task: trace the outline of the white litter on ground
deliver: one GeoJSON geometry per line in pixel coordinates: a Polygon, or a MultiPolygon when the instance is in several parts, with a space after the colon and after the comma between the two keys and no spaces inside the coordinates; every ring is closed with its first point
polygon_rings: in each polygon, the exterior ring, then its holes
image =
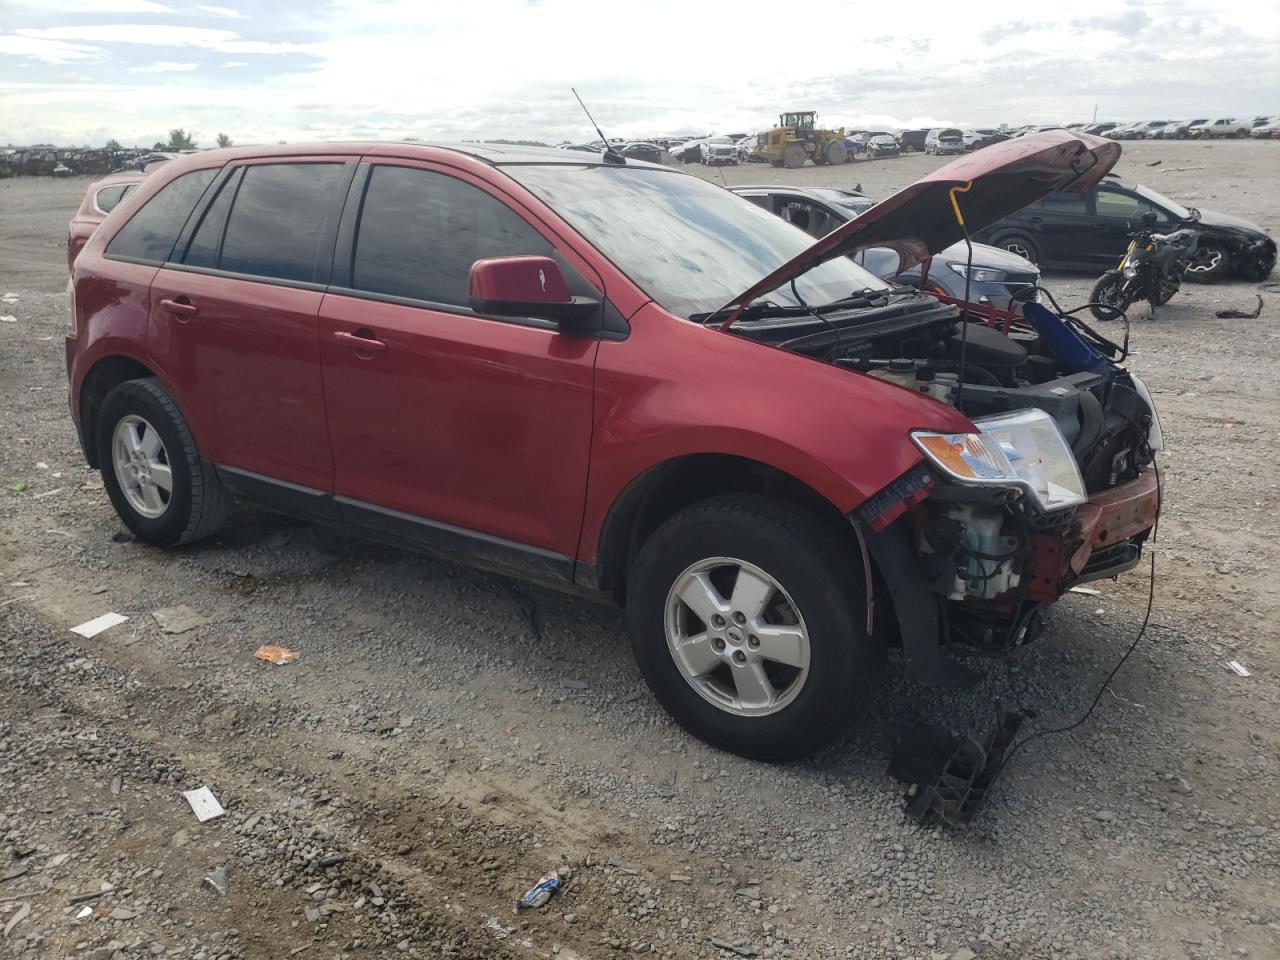
{"type": "Polygon", "coordinates": [[[199,822],[204,822],[226,814],[224,809],[206,785],[194,790],[184,791],[183,795],[189,803],[199,822]]]}
{"type": "Polygon", "coordinates": [[[71,631],[85,638],[91,638],[104,631],[128,620],[128,617],[114,612],[109,612],[71,628],[71,631]]]}
{"type": "Polygon", "coordinates": [[[1238,661],[1232,660],[1227,663],[1228,668],[1241,677],[1247,677],[1251,676],[1251,672],[1238,661]]]}

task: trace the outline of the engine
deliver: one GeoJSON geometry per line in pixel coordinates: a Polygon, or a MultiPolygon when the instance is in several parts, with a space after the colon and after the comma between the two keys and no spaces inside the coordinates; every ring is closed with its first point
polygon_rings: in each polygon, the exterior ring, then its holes
{"type": "MultiPolygon", "coordinates": [[[[1124,351],[1095,335],[1083,338],[1035,303],[1023,308],[1038,323],[1021,324],[1007,335],[978,322],[962,323],[956,310],[925,296],[896,294],[842,317],[790,318],[741,331],[950,404],[975,421],[1035,409],[1051,417],[1076,462],[1088,496],[1134,481],[1153,457],[1150,441],[1155,416],[1144,387],[1117,363],[1124,351]]],[[[929,496],[923,522],[917,524],[916,543],[920,571],[934,592],[948,601],[953,642],[980,649],[1005,649],[1028,639],[1040,602],[1056,598],[1061,582],[1036,584],[1036,553],[1048,542],[1069,545],[1080,535],[1075,506],[1048,510],[1007,487],[939,483],[929,496]]],[[[1097,575],[1110,575],[1138,556],[1139,544],[1119,542],[1097,565],[1097,575]]],[[[1074,572],[1075,583],[1094,577],[1090,571],[1074,572]]]]}

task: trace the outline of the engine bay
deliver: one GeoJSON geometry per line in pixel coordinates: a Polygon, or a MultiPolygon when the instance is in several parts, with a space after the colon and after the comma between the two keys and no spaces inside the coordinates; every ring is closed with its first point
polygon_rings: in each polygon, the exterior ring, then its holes
{"type": "MultiPolygon", "coordinates": [[[[871,295],[856,309],[745,319],[735,326],[739,333],[948,403],[975,421],[1035,409],[1050,417],[1074,459],[1089,498],[1136,481],[1153,459],[1152,440],[1155,416],[1144,387],[1120,365],[1126,351],[1079,323],[1034,304],[1023,307],[1026,318],[1005,333],[976,320],[965,320],[957,308],[915,291],[895,290],[871,295]]],[[[1031,638],[1038,608],[1074,583],[1115,575],[1137,563],[1141,542],[1110,544],[1104,560],[1063,577],[1045,575],[1043,553],[1050,545],[1083,543],[1085,532],[1075,506],[1048,511],[1010,486],[975,487],[939,481],[918,513],[914,534],[918,566],[933,592],[945,601],[952,644],[988,652],[1005,650],[1031,638]]]]}

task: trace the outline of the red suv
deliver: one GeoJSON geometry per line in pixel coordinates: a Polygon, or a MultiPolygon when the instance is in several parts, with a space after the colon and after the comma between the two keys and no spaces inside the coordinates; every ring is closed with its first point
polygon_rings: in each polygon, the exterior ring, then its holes
{"type": "Polygon", "coordinates": [[[1106,345],[1040,308],[1011,336],[969,321],[927,293],[887,285],[849,257],[864,246],[894,247],[909,266],[976,229],[1055,189],[1093,186],[1118,158],[1118,145],[1058,131],[1004,143],[952,163],[818,241],[722,187],[654,165],[566,151],[400,144],[290,146],[214,151],[175,159],[150,176],[109,215],[76,262],[67,353],[71,408],[89,464],[99,467],[117,513],[142,541],[173,547],[217,532],[234,498],[624,605],[639,665],[657,697],[682,725],[715,745],[749,756],[783,760],[816,751],[867,700],[886,647],[900,644],[914,673],[928,684],[963,685],[975,677],[952,653],[1007,651],[1033,637],[1040,609],[1074,584],[1132,568],[1155,517],[1159,493],[1150,466],[1160,431],[1147,391],[1106,345]]]}

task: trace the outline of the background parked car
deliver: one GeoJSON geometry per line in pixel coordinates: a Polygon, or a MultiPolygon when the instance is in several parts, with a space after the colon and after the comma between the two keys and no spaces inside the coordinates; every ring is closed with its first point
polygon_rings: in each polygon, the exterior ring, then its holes
{"type": "Polygon", "coordinates": [[[1119,124],[1112,122],[1101,122],[1086,125],[1082,128],[1083,132],[1100,136],[1115,128],[1119,124]]]}
{"type": "Polygon", "coordinates": [[[1184,206],[1141,185],[1109,176],[1093,190],[1085,193],[1055,193],[974,234],[975,238],[1018,254],[1045,268],[1079,269],[1091,272],[1113,268],[1126,251],[1132,234],[1142,227],[1144,214],[1155,215],[1154,229],[1161,234],[1188,227],[1199,234],[1199,245],[1186,273],[1187,280],[1210,283],[1232,275],[1258,281],[1268,276],[1276,262],[1276,242],[1255,225],[1240,218],[1184,206]]]}
{"type": "Polygon", "coordinates": [[[1250,137],[1258,139],[1267,139],[1280,138],[1280,120],[1274,120],[1255,127],[1250,132],[1250,137]]]}
{"type": "Polygon", "coordinates": [[[111,174],[90,184],[80,207],[70,222],[68,230],[67,249],[68,271],[72,269],[77,256],[96,228],[130,191],[146,177],[141,170],[130,170],[111,174]]]}
{"type": "Polygon", "coordinates": [[[928,129],[903,130],[897,137],[901,153],[907,153],[924,150],[926,139],[929,133],[928,129]]]}
{"type": "Polygon", "coordinates": [[[1006,135],[994,128],[976,128],[963,131],[963,139],[966,150],[979,149],[988,145],[1008,139],[1006,135]]]}
{"type": "MultiPolygon", "coordinates": [[[[734,187],[732,190],[816,237],[821,237],[874,206],[876,201],[855,191],[832,189],[806,189],[777,185],[734,187]]],[[[975,244],[969,294],[972,302],[1008,309],[1016,302],[1033,297],[1040,278],[1039,269],[1024,258],[985,244],[975,244]]],[[[944,249],[933,257],[926,282],[919,264],[899,273],[899,255],[889,248],[871,248],[854,255],[855,260],[883,279],[940,293],[963,303],[968,250],[962,242],[944,249]]]]}
{"type": "Polygon", "coordinates": [[[699,145],[701,163],[710,165],[729,164],[736,165],[739,161],[738,147],[729,136],[716,136],[703,141],[699,145]]]}
{"type": "Polygon", "coordinates": [[[925,141],[925,154],[939,155],[964,153],[965,147],[962,130],[955,128],[936,128],[929,131],[925,141]]]}
{"type": "Polygon", "coordinates": [[[886,132],[877,132],[867,136],[866,145],[866,152],[872,158],[894,157],[900,155],[900,148],[896,137],[886,132]]]}
{"type": "Polygon", "coordinates": [[[1192,126],[1190,132],[1193,137],[1200,139],[1208,139],[1230,137],[1246,137],[1251,127],[1250,122],[1237,120],[1233,118],[1218,118],[1192,126]]]}
{"type": "Polygon", "coordinates": [[[636,141],[623,145],[619,151],[628,159],[657,163],[661,163],[663,159],[662,149],[654,143],[643,141],[636,141]]]}

